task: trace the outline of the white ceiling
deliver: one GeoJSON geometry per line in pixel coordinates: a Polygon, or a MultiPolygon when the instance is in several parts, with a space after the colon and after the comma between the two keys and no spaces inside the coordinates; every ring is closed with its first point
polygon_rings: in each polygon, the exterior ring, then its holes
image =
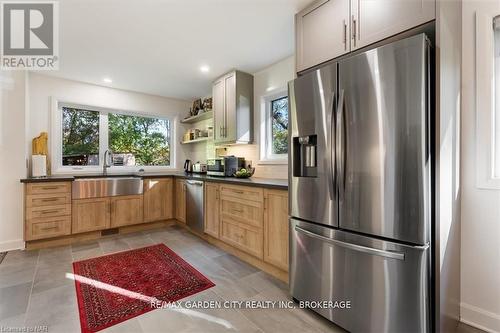
{"type": "Polygon", "coordinates": [[[189,99],[210,94],[212,81],[218,76],[234,68],[252,73],[293,54],[294,42],[294,14],[308,4],[311,0],[60,0],[60,71],[43,73],[45,74],[112,87],[183,99],[189,99]],[[199,70],[202,65],[210,65],[210,72],[204,74],[199,70]],[[112,78],[113,83],[106,85],[103,81],[104,76],[112,78]]]}

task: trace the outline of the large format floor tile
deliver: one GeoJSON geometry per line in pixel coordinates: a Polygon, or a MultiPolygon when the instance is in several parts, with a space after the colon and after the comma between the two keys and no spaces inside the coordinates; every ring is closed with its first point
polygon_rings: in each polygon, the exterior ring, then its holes
{"type": "Polygon", "coordinates": [[[36,251],[14,251],[8,254],[0,267],[0,327],[48,326],[49,332],[80,332],[80,324],[74,282],[71,278],[72,262],[155,244],[164,243],[190,264],[214,282],[217,286],[183,299],[184,306],[180,308],[157,309],[104,330],[103,332],[143,333],[152,332],[269,332],[273,333],[282,332],[290,333],[301,332],[342,332],[344,331],[311,311],[296,308],[290,309],[250,309],[236,302],[253,301],[291,301],[287,285],[271,276],[191,234],[181,227],[173,226],[159,229],[125,235],[115,235],[95,241],[36,251]],[[205,304],[202,308],[189,308],[187,302],[205,304]],[[212,305],[218,303],[227,307],[220,308],[212,305]]]}

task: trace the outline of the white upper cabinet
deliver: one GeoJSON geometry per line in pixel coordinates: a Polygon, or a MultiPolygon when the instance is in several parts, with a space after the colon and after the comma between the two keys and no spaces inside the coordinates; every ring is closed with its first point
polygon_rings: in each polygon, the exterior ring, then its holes
{"type": "Polygon", "coordinates": [[[296,15],[296,57],[298,71],[303,70],[329,60],[350,51],[349,34],[349,29],[350,19],[349,12],[350,0],[322,0],[306,8],[296,15]]]}
{"type": "Polygon", "coordinates": [[[351,0],[351,50],[358,49],[379,41],[435,19],[435,0],[351,0]]]}
{"type": "Polygon", "coordinates": [[[318,0],[300,12],[296,14],[296,60],[297,72],[313,67],[342,55],[392,36],[435,19],[435,0],[318,0]]]}

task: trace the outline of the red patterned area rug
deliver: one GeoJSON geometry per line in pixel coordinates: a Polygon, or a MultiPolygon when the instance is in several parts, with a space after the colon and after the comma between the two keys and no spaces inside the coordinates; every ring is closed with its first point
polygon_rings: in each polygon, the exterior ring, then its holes
{"type": "Polygon", "coordinates": [[[216,285],[163,244],[151,246],[90,259],[73,263],[73,267],[82,333],[95,332],[114,325],[152,310],[151,302],[160,301],[172,302],[197,293],[216,285]]]}

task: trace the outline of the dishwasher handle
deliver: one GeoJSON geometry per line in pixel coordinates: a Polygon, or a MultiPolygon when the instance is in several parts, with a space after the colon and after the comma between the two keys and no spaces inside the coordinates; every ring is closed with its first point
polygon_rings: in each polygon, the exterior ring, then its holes
{"type": "Polygon", "coordinates": [[[190,185],[201,186],[203,186],[203,182],[201,181],[186,180],[186,183],[190,185]]]}

